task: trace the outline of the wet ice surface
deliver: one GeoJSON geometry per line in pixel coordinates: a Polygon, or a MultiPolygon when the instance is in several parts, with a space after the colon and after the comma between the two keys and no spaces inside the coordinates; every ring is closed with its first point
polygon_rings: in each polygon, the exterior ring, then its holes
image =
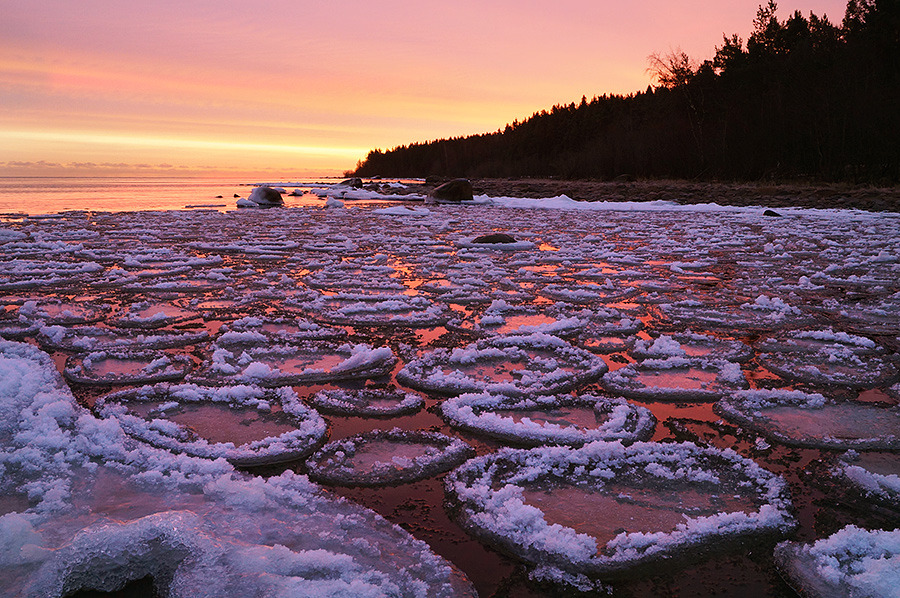
{"type": "MultiPolygon", "coordinates": [[[[603,394],[599,377],[610,367],[602,388],[627,405],[649,409],[658,421],[652,441],[687,441],[740,453],[788,481],[799,522],[792,539],[811,544],[851,524],[870,529],[897,527],[896,451],[865,449],[853,437],[892,425],[889,414],[900,398],[896,383],[900,298],[900,218],[893,215],[785,209],[789,220],[763,218],[761,209],[735,210],[653,203],[604,209],[568,201],[480,200],[471,206],[429,206],[428,212],[379,214],[345,196],[343,209],[304,208],[245,212],[69,213],[53,219],[7,219],[0,223],[0,336],[40,343],[60,370],[72,358],[68,384],[85,407],[114,387],[143,385],[139,372],[189,364],[191,381],[219,388],[292,384],[299,399],[312,408],[320,391],[334,392],[326,402],[351,408],[347,411],[322,409],[331,441],[381,429],[432,430],[469,442],[482,457],[496,452],[500,444],[561,442],[531,439],[531,430],[582,433],[615,420],[610,413],[569,406],[551,410],[509,404],[538,396],[603,394]],[[709,402],[743,388],[797,390],[826,397],[825,420],[789,405],[759,428],[714,413],[709,402]],[[441,408],[466,391],[498,396],[497,419],[510,427],[510,437],[493,440],[440,419],[441,408]],[[426,410],[375,413],[382,404],[376,392],[399,384],[421,388],[426,410]],[[104,314],[93,324],[20,309],[28,302],[61,308],[85,305],[104,314]],[[522,242],[511,248],[481,248],[471,238],[502,231],[522,242]],[[115,355],[84,367],[83,356],[103,352],[115,355]],[[826,447],[815,427],[834,425],[826,447]],[[655,367],[654,362],[681,358],[680,367],[655,367]],[[790,434],[815,440],[794,448],[790,434]]],[[[29,539],[25,518],[51,548],[69,543],[76,531],[116,512],[135,517],[188,510],[204,519],[201,532],[230,548],[242,525],[309,530],[328,554],[329,582],[374,581],[379,559],[351,541],[372,537],[372,513],[322,496],[269,519],[262,514],[282,491],[309,498],[320,491],[306,481],[303,462],[238,473],[223,459],[191,457],[176,445],[165,451],[122,440],[142,455],[123,476],[90,474],[95,462],[72,451],[73,466],[49,475],[55,460],[33,454],[34,469],[8,469],[26,453],[3,420],[0,427],[4,471],[0,511],[14,514],[0,528],[29,539]],[[203,490],[213,474],[237,479],[226,500],[248,505],[264,486],[263,511],[222,519],[220,499],[203,490]],[[72,519],[72,479],[89,487],[78,518],[72,519]],[[359,524],[328,532],[342,508],[360,514],[359,524]],[[302,476],[278,476],[286,467],[302,476]]],[[[607,496],[575,482],[553,486],[523,484],[523,504],[543,513],[533,521],[604,539],[627,523],[650,539],[679,533],[675,513],[697,518],[743,517],[760,503],[750,495],[676,486],[677,492],[623,486],[607,496]],[[618,524],[560,509],[566,502],[617,513],[618,524]]],[[[439,474],[401,487],[329,489],[379,512],[464,567],[483,596],[568,592],[531,583],[528,578],[588,584],[578,560],[549,560],[527,572],[507,557],[468,535],[445,516],[439,474]]],[[[737,583],[762,595],[791,596],[772,563],[773,539],[709,553],[688,550],[700,563],[684,565],[672,549],[673,568],[634,577],[622,572],[612,587],[626,594],[727,595],[737,583]]],[[[212,404],[171,406],[165,400],[152,406],[174,429],[183,425],[209,446],[261,442],[285,433],[274,402],[267,411],[212,404]]],[[[178,550],[168,530],[184,519],[167,514],[131,527],[112,527],[112,536],[160,538],[161,545],[178,550]]],[[[396,557],[437,563],[401,529],[381,523],[387,534],[372,542],[396,557]]],[[[119,423],[80,413],[75,434],[101,445],[112,436],[89,436],[88,429],[116,430],[119,423]]],[[[249,543],[294,548],[288,538],[259,537],[249,543]]],[[[27,559],[43,552],[18,546],[10,558],[27,559]]],[[[97,554],[80,545],[59,558],[82,550],[85,568],[97,554]]],[[[262,569],[256,568],[246,583],[264,586],[262,569]]],[[[393,568],[380,580],[407,580],[393,568]]],[[[170,570],[145,572],[164,579],[170,570]]]]}

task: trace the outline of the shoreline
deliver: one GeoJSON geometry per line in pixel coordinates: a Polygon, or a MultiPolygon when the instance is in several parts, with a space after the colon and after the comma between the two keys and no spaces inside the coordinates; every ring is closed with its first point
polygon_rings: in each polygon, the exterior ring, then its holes
{"type": "MultiPolygon", "coordinates": [[[[731,206],[793,207],[827,209],[857,209],[875,212],[900,212],[900,187],[883,187],[856,186],[839,183],[778,183],[746,183],[700,182],[677,180],[643,180],[631,182],[551,179],[545,178],[472,178],[471,181],[475,195],[488,195],[494,197],[548,198],[565,195],[576,201],[645,202],[663,200],[686,204],[714,203],[731,206]]],[[[413,193],[428,194],[436,184],[425,183],[421,185],[410,185],[404,190],[383,190],[389,193],[401,195],[413,193]]]]}

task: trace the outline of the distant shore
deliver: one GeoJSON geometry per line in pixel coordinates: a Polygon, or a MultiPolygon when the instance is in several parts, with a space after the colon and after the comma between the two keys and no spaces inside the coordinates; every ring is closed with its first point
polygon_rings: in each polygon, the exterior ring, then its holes
{"type": "MultiPolygon", "coordinates": [[[[632,201],[636,202],[660,200],[673,201],[684,204],[711,203],[736,206],[792,207],[854,209],[873,211],[900,212],[900,187],[883,188],[821,183],[787,183],[783,184],[704,182],[665,180],[644,180],[631,182],[545,179],[540,178],[506,179],[490,178],[486,179],[471,179],[475,195],[545,198],[565,195],[577,201],[632,201]]],[[[410,186],[406,193],[428,193],[434,185],[410,186]]]]}

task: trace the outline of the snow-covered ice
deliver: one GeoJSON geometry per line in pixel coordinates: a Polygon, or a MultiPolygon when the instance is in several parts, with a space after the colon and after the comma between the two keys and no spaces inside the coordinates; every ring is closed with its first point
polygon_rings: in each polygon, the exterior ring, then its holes
{"type": "Polygon", "coordinates": [[[805,596],[813,598],[823,598],[835,596],[846,596],[872,598],[897,598],[900,594],[900,530],[865,530],[851,524],[829,536],[809,544],[786,542],[778,545],[775,555],[777,565],[788,577],[795,588],[805,596]]]}

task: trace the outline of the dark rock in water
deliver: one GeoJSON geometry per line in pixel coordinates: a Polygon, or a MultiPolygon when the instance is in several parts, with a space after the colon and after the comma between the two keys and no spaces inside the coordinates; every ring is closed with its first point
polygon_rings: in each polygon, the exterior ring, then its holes
{"type": "Polygon", "coordinates": [[[219,199],[224,197],[221,195],[217,195],[215,198],[219,199]]]}
{"type": "Polygon", "coordinates": [[[775,211],[770,209],[766,209],[763,214],[764,216],[773,217],[780,217],[783,216],[779,213],[775,211]]]}
{"type": "Polygon", "coordinates": [[[442,184],[443,180],[445,180],[440,177],[435,175],[430,175],[425,178],[425,184],[430,185],[436,186],[442,184]]]}
{"type": "Polygon", "coordinates": [[[233,198],[234,196],[234,198],[238,198],[241,196],[238,194],[234,194],[233,198]]]}
{"type": "Polygon", "coordinates": [[[357,177],[352,177],[354,178],[349,178],[341,181],[340,185],[349,186],[355,188],[363,188],[363,183],[362,179],[357,177]]]}
{"type": "Polygon", "coordinates": [[[456,202],[473,200],[473,189],[469,179],[457,178],[437,187],[432,191],[431,195],[434,199],[438,200],[456,202]]]}
{"type": "Polygon", "coordinates": [[[515,238],[510,235],[503,233],[492,233],[475,238],[472,242],[476,243],[495,244],[512,243],[516,242],[515,238]]]}
{"type": "Polygon", "coordinates": [[[635,182],[637,178],[633,175],[629,174],[621,174],[616,176],[614,180],[616,182],[635,182]]]}
{"type": "Polygon", "coordinates": [[[262,206],[277,205],[283,205],[283,199],[281,193],[272,188],[264,186],[254,188],[248,198],[248,199],[262,206]]]}

